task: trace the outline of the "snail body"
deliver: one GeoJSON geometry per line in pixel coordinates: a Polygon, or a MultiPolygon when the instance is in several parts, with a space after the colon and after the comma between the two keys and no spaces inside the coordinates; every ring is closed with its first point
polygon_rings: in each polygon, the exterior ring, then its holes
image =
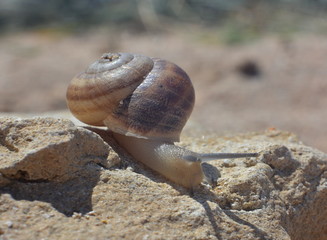
{"type": "Polygon", "coordinates": [[[195,98],[194,89],[191,81],[187,74],[179,67],[171,62],[156,58],[151,58],[140,55],[125,53],[106,53],[99,60],[90,65],[86,71],[74,77],[67,89],[67,105],[74,116],[84,123],[96,126],[105,126],[112,131],[117,142],[123,147],[135,158],[172,181],[188,188],[192,188],[200,184],[204,177],[201,165],[203,161],[221,158],[250,157],[257,155],[252,153],[232,154],[198,154],[173,144],[179,140],[182,130],[193,109],[195,98]]]}
{"type": "Polygon", "coordinates": [[[121,146],[125,148],[134,158],[140,161],[152,169],[174,182],[188,188],[192,188],[200,184],[204,177],[201,165],[201,161],[188,161],[183,158],[186,154],[192,152],[175,145],[171,142],[165,142],[158,140],[140,139],[142,138],[129,137],[119,134],[114,133],[115,138],[121,146]]]}

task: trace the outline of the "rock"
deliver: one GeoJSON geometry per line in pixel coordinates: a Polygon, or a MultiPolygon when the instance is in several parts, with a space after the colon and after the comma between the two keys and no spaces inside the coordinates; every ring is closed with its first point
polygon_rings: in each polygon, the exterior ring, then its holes
{"type": "Polygon", "coordinates": [[[9,118],[4,118],[0,120],[1,165],[0,171],[3,179],[33,182],[46,182],[50,181],[57,182],[63,182],[69,179],[76,177],[76,172],[78,172],[87,164],[91,162],[106,165],[107,158],[109,151],[109,147],[100,137],[85,129],[77,129],[70,121],[66,120],[46,118],[38,118],[22,120],[16,120],[9,118]]]}
{"type": "Polygon", "coordinates": [[[7,239],[174,239],[309,239],[319,240],[327,239],[327,170],[327,155],[300,143],[294,135],[276,130],[259,133],[227,137],[182,138],[181,145],[198,152],[247,152],[257,151],[261,156],[257,158],[214,161],[206,164],[204,170],[218,183],[212,188],[204,184],[194,191],[193,195],[187,190],[169,181],[141,164],[134,161],[112,138],[110,132],[101,129],[76,127],[68,120],[44,118],[27,119],[2,118],[0,122],[0,180],[2,184],[0,202],[0,238],[7,239]]]}
{"type": "Polygon", "coordinates": [[[92,208],[91,197],[92,199],[92,190],[98,181],[102,167],[108,168],[118,157],[104,141],[97,135],[87,129],[75,127],[73,123],[67,120],[48,118],[19,119],[9,118],[0,118],[0,186],[3,194],[8,193],[15,199],[32,201],[37,200],[49,203],[60,212],[70,216],[74,211],[87,212],[92,208]]]}

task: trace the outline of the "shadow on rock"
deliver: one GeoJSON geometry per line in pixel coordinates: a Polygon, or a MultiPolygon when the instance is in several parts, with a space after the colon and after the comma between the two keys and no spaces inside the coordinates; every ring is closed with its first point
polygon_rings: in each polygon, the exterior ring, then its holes
{"type": "Polygon", "coordinates": [[[0,189],[0,194],[9,193],[15,200],[39,201],[48,202],[58,211],[70,217],[74,212],[83,214],[92,211],[92,197],[93,189],[99,180],[100,172],[100,166],[90,163],[85,168],[83,172],[76,173],[77,177],[65,182],[39,182],[19,180],[13,180],[12,183],[0,189]]]}
{"type": "Polygon", "coordinates": [[[220,205],[220,201],[216,194],[208,189],[202,188],[191,197],[196,201],[202,205],[205,210],[205,213],[214,231],[216,239],[226,239],[221,233],[226,233],[226,229],[230,227],[227,225],[242,225],[251,229],[254,237],[255,235],[255,239],[270,239],[267,233],[259,228],[253,224],[239,217],[231,211],[222,209],[216,205],[211,207],[209,203],[211,202],[220,205]]]}

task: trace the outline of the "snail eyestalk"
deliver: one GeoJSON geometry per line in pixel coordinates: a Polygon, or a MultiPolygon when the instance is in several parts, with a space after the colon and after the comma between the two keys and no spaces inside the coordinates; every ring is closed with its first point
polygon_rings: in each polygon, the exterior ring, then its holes
{"type": "Polygon", "coordinates": [[[206,162],[221,159],[226,159],[241,158],[256,157],[260,154],[256,153],[209,153],[205,154],[199,154],[199,158],[201,159],[201,162],[206,162]]]}

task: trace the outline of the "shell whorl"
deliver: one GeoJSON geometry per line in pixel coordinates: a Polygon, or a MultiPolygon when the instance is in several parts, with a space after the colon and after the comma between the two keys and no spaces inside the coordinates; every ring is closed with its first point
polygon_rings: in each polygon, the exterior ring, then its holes
{"type": "Polygon", "coordinates": [[[145,138],[172,141],[178,141],[180,133],[192,111],[194,103],[194,91],[193,86],[187,74],[178,66],[170,62],[160,59],[126,53],[106,53],[98,60],[89,66],[87,70],[73,78],[67,90],[67,104],[74,116],[83,122],[91,125],[102,126],[107,126],[110,130],[124,135],[145,138]]]}

